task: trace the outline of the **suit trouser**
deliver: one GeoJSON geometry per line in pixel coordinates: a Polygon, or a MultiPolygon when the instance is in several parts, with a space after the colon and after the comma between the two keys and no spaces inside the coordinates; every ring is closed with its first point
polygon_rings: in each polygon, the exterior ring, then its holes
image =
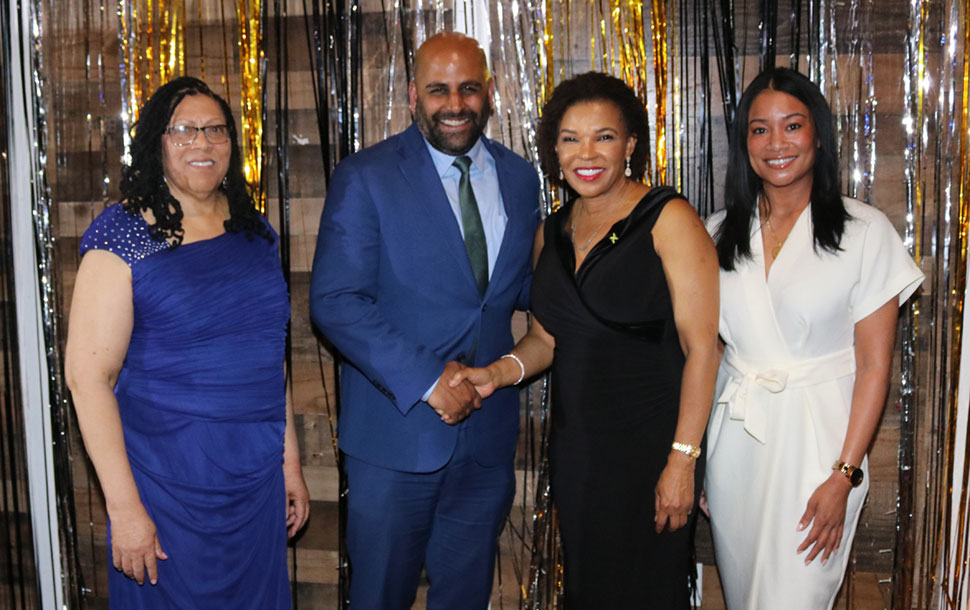
{"type": "Polygon", "coordinates": [[[344,465],[348,480],[347,527],[346,541],[351,563],[350,607],[354,610],[403,610],[411,607],[415,599],[423,564],[430,582],[427,600],[427,610],[482,610],[488,606],[492,585],[497,541],[514,497],[515,484],[512,459],[498,466],[486,467],[477,463],[470,453],[470,445],[462,425],[454,453],[445,467],[430,473],[408,473],[375,466],[345,454],[344,465]]]}

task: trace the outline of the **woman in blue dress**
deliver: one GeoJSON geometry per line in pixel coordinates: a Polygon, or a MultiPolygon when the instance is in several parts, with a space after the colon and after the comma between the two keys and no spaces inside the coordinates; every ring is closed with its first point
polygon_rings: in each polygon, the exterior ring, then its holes
{"type": "Polygon", "coordinates": [[[291,607],[285,544],[307,521],[309,498],[301,470],[294,425],[285,390],[284,347],[289,305],[275,234],[254,206],[243,172],[235,125],[228,105],[201,81],[183,76],[159,88],[141,110],[121,187],[124,200],[105,209],[84,234],[72,305],[66,353],[67,376],[84,442],[103,489],[109,521],[109,543],[114,571],[109,572],[110,606],[127,609],[281,609],[291,607]]]}

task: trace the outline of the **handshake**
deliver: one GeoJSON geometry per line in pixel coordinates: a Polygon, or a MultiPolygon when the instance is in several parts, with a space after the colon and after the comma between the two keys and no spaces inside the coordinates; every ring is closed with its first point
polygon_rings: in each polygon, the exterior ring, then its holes
{"type": "Polygon", "coordinates": [[[427,401],[446,424],[455,425],[469,416],[472,411],[481,408],[482,399],[488,397],[496,388],[488,367],[480,368],[470,368],[456,361],[449,361],[444,369],[427,401]]]}

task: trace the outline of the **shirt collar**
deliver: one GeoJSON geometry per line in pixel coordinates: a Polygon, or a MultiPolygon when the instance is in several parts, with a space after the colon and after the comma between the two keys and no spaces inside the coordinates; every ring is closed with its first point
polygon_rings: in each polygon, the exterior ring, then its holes
{"type": "MultiPolygon", "coordinates": [[[[479,171],[484,171],[484,169],[494,162],[484,145],[482,138],[479,138],[472,147],[465,155],[471,159],[472,163],[472,168],[478,168],[479,171]]],[[[442,152],[433,147],[422,134],[422,137],[430,154],[437,171],[439,177],[443,177],[448,170],[453,168],[454,161],[457,157],[442,152]]],[[[456,167],[454,171],[458,171],[456,167]]]]}

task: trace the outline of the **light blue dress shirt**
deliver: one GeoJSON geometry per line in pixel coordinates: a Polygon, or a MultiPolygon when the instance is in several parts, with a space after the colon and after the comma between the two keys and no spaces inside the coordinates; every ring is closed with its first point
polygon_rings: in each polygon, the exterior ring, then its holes
{"type": "MultiPolygon", "coordinates": [[[[507,217],[502,198],[494,159],[479,138],[466,155],[473,161],[468,172],[479,210],[486,239],[489,273],[490,278],[495,265],[507,222],[507,217]]],[[[462,217],[460,206],[459,193],[460,170],[453,165],[456,156],[448,155],[436,149],[425,138],[425,143],[433,161],[464,240],[462,217]]],[[[437,384],[437,379],[421,399],[427,401],[437,384]]]]}
{"type": "MultiPolygon", "coordinates": [[[[507,222],[507,218],[499,186],[495,161],[479,138],[467,155],[472,161],[469,172],[471,184],[476,198],[485,234],[488,254],[489,278],[495,265],[507,222]]],[[[437,171],[463,237],[463,227],[459,196],[459,184],[461,173],[453,164],[456,157],[437,150],[424,140],[437,171]]]]}

